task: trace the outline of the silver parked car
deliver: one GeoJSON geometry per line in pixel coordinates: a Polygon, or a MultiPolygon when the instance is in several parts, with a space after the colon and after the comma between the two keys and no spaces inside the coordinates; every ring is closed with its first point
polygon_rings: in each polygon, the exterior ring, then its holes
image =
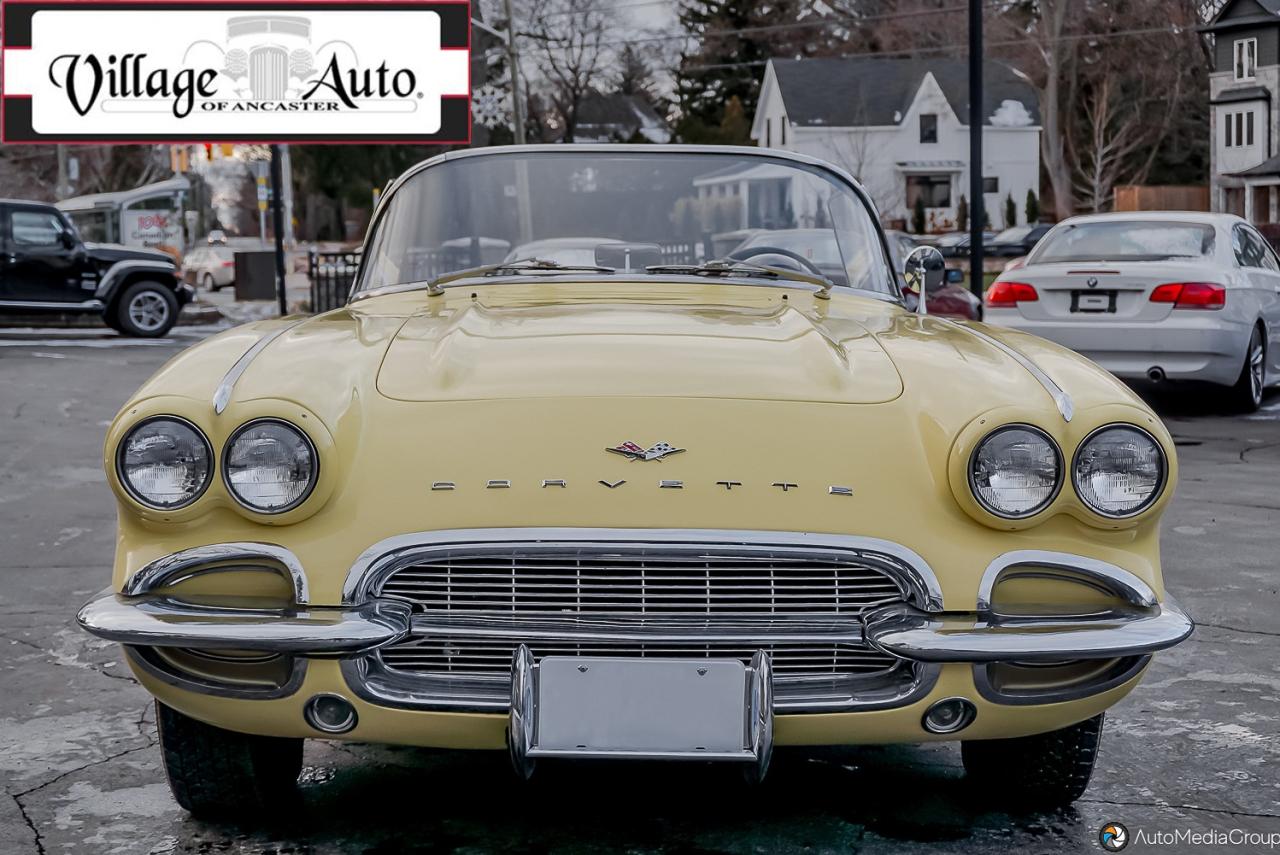
{"type": "Polygon", "coordinates": [[[1252,225],[1234,215],[1191,212],[1135,212],[1074,217],[1059,224],[1039,242],[1023,268],[1002,273],[986,293],[986,320],[1045,337],[1082,353],[1123,379],[1208,381],[1229,388],[1235,406],[1248,412],[1258,409],[1264,389],[1280,376],[1280,258],[1252,225]]]}
{"type": "Polygon", "coordinates": [[[184,256],[182,267],[185,279],[203,289],[210,291],[215,291],[234,283],[234,249],[225,245],[208,245],[194,248],[184,256]]]}

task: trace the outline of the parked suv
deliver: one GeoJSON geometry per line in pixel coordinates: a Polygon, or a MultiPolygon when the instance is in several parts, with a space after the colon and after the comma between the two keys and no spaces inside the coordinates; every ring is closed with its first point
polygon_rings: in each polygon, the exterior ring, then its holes
{"type": "Polygon", "coordinates": [[[157,337],[166,334],[177,320],[179,309],[193,297],[193,288],[182,283],[174,259],[162,252],[123,246],[83,242],[65,215],[53,206],[37,202],[0,200],[0,311],[43,311],[88,312],[100,314],[107,325],[127,336],[157,337]]]}

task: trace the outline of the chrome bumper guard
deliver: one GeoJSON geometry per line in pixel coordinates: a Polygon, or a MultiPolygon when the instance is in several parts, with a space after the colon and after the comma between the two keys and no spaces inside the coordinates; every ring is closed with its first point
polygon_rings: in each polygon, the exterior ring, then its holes
{"type": "Polygon", "coordinates": [[[274,608],[250,599],[210,598],[193,601],[160,594],[122,596],[107,589],[83,607],[77,616],[80,626],[95,636],[130,646],[167,647],[216,650],[231,649],[305,656],[332,656],[364,653],[404,639],[411,630],[411,609],[407,604],[391,600],[371,600],[360,605],[333,607],[298,605],[274,608]]]}
{"type": "Polygon", "coordinates": [[[1147,608],[1134,607],[1069,617],[950,614],[931,614],[903,605],[877,611],[866,618],[866,642],[888,654],[927,664],[1056,661],[1067,659],[1107,659],[1147,655],[1174,646],[1187,638],[1195,628],[1193,622],[1172,596],[1167,594],[1163,602],[1147,608]]]}

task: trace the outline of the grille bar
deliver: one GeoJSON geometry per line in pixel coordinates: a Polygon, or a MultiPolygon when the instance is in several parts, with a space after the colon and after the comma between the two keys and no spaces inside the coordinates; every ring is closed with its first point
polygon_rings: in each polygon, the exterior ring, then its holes
{"type": "MultiPolygon", "coordinates": [[[[658,642],[626,645],[584,641],[544,641],[530,644],[535,659],[550,656],[620,656],[624,657],[733,658],[748,662],[757,648],[770,652],[775,673],[780,678],[851,676],[869,677],[884,675],[906,665],[905,661],[869,648],[833,645],[724,643],[685,645],[658,642]]],[[[437,676],[460,675],[487,676],[509,682],[512,657],[519,642],[513,640],[436,637],[414,639],[383,650],[381,654],[383,665],[395,671],[437,676]]]]}

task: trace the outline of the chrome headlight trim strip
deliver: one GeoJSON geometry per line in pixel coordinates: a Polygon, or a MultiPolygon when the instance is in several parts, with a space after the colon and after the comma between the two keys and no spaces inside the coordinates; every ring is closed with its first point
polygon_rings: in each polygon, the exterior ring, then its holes
{"type": "Polygon", "coordinates": [[[222,415],[229,403],[236,383],[259,353],[278,338],[307,319],[302,318],[266,334],[251,346],[231,367],[224,376],[211,399],[215,415],[222,415]]]}

